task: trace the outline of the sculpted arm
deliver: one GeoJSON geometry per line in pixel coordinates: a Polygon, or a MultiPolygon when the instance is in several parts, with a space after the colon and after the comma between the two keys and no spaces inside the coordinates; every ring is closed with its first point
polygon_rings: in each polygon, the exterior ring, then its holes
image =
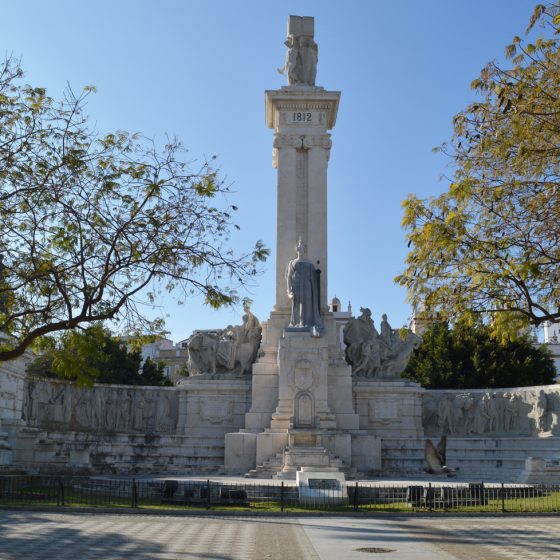
{"type": "Polygon", "coordinates": [[[286,273],[287,289],[287,294],[290,299],[294,298],[293,297],[293,285],[292,281],[293,271],[293,264],[289,263],[286,273]]]}

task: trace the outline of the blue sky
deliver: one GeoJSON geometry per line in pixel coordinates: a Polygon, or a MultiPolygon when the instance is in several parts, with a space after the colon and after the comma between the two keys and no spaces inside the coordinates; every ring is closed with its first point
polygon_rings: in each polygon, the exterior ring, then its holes
{"type": "MultiPolygon", "coordinates": [[[[47,88],[51,96],[59,97],[68,83],[76,90],[93,83],[99,92],[89,100],[89,112],[101,131],[125,129],[164,141],[166,133],[180,137],[194,161],[217,155],[222,172],[234,192],[229,200],[240,208],[236,219],[242,230],[232,240],[239,252],[261,239],[273,250],[275,245],[275,171],[271,166],[272,131],[266,128],[264,117],[264,90],[285,86],[285,78],[275,70],[283,65],[286,22],[288,14],[315,16],[315,39],[319,46],[317,86],[343,91],[329,166],[329,295],[337,295],[345,306],[350,298],[356,315],[361,305],[370,307],[377,322],[384,311],[395,328],[405,324],[411,315],[404,290],[392,281],[402,269],[407,250],[402,225],[401,201],[411,192],[423,197],[440,194],[449,184],[442,176],[451,173],[448,160],[431,150],[450,138],[452,117],[474,99],[470,83],[490,59],[503,59],[504,46],[525,29],[536,2],[525,0],[375,0],[255,1],[128,0],[64,1],[21,0],[1,3],[0,44],[5,53],[20,57],[29,83],[47,88]]],[[[178,307],[170,295],[161,301],[172,340],[187,338],[194,328],[221,327],[241,321],[242,309],[212,311],[195,298],[178,307]]],[[[262,274],[246,294],[254,301],[253,312],[265,321],[274,303],[274,251],[262,274]]]]}

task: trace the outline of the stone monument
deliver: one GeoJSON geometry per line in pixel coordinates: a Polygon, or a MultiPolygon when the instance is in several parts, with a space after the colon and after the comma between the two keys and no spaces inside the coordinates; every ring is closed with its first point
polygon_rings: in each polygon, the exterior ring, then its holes
{"type": "MultiPolygon", "coordinates": [[[[384,314],[377,330],[370,309],[363,307],[355,318],[349,308],[342,318],[337,297],[327,306],[327,169],[331,145],[330,132],[334,127],[341,93],[316,86],[317,56],[313,18],[289,16],[285,65],[280,71],[287,76],[288,85],[266,93],[266,123],[274,131],[273,165],[277,170],[276,300],[267,322],[260,323],[246,303],[241,324],[213,330],[196,330],[190,338],[166,350],[166,356],[190,372],[173,387],[144,387],[97,385],[90,389],[59,380],[41,379],[26,375],[23,360],[0,364],[0,468],[28,469],[44,473],[165,473],[178,472],[209,475],[225,468],[231,473],[296,479],[302,502],[333,501],[332,488],[341,489],[348,470],[401,476],[422,474],[426,437],[437,438],[445,434],[447,461],[475,480],[560,482],[560,390],[559,385],[485,390],[426,390],[400,376],[419,337],[394,330],[384,314]]],[[[420,312],[424,325],[431,319],[420,312]]]]}
{"type": "Polygon", "coordinates": [[[381,467],[379,439],[360,429],[360,420],[352,404],[352,372],[340,352],[335,323],[327,305],[327,170],[331,146],[330,130],[334,127],[341,93],[315,86],[318,50],[314,38],[314,20],[310,17],[290,16],[288,20],[286,61],[282,72],[288,77],[288,85],[266,93],[266,120],[268,127],[274,130],[273,163],[277,174],[276,301],[268,321],[264,323],[260,359],[253,365],[252,388],[252,406],[245,418],[245,429],[226,435],[225,463],[232,473],[257,469],[257,474],[295,477],[296,472],[303,468],[376,470],[381,467]]]}

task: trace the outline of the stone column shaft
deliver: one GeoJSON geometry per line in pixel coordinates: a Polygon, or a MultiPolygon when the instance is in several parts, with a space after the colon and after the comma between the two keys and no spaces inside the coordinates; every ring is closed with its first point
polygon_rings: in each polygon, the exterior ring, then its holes
{"type": "Polygon", "coordinates": [[[334,127],[341,92],[329,92],[320,87],[288,86],[278,90],[266,92],[267,125],[275,130],[273,164],[278,170],[277,196],[276,289],[275,311],[288,312],[291,304],[286,292],[286,268],[290,260],[296,257],[296,246],[300,237],[307,247],[306,258],[321,270],[321,295],[320,306],[322,314],[327,312],[328,286],[327,271],[327,168],[331,141],[328,130],[334,127]]]}

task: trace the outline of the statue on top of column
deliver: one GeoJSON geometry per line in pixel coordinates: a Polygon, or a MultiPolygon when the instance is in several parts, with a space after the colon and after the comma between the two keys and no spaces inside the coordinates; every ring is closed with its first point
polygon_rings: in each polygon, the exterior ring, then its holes
{"type": "Polygon", "coordinates": [[[323,326],[320,314],[319,287],[318,272],[313,264],[305,258],[305,245],[300,239],[296,248],[297,258],[289,262],[286,273],[288,295],[292,303],[291,319],[288,327],[300,329],[310,330],[314,336],[320,336],[323,326]]]}
{"type": "Polygon", "coordinates": [[[310,17],[289,16],[288,23],[288,35],[284,44],[287,46],[286,58],[284,67],[278,71],[287,76],[289,85],[300,85],[315,86],[315,81],[317,69],[318,53],[318,47],[313,38],[314,30],[314,19],[310,17]]]}

